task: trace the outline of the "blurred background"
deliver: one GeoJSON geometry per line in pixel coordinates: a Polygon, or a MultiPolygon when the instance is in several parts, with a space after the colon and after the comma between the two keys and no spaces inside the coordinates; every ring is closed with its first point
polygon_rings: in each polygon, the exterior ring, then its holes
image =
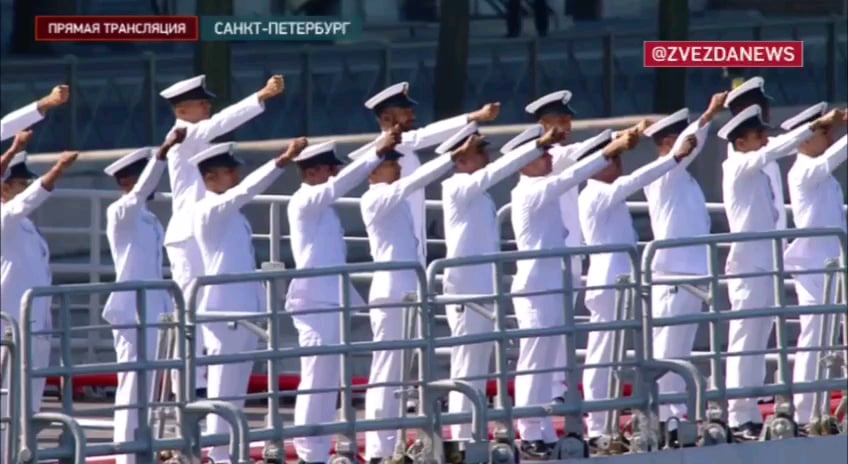
{"type": "Polygon", "coordinates": [[[45,94],[56,82],[67,82],[75,89],[72,103],[43,122],[29,150],[39,152],[70,148],[90,150],[158,144],[172,123],[169,107],[157,93],[169,84],[197,73],[206,73],[221,106],[260,87],[270,73],[285,73],[288,88],[285,97],[268,105],[268,115],[238,131],[235,140],[262,140],[300,135],[356,134],[375,130],[373,118],[361,103],[387,84],[409,80],[412,93],[419,102],[419,121],[424,122],[473,108],[496,99],[504,104],[501,124],[526,123],[523,106],[532,98],[563,88],[572,89],[580,119],[667,112],[686,105],[700,110],[713,92],[729,87],[732,76],[753,74],[747,70],[654,70],[642,68],[643,40],[735,40],[784,39],[805,41],[804,69],[759,70],[780,107],[846,100],[846,16],[847,0],[262,0],[0,0],[0,41],[2,85],[0,108],[2,115],[45,94]],[[332,43],[80,44],[34,43],[34,15],[107,15],[234,15],[239,16],[318,15],[363,19],[365,31],[355,43],[332,43]]]}

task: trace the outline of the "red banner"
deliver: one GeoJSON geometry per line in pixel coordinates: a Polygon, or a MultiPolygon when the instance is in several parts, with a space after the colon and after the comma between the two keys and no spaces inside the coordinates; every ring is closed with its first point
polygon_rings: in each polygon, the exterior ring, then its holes
{"type": "Polygon", "coordinates": [[[195,16],[35,16],[35,40],[49,42],[193,42],[199,40],[199,19],[195,16]]]}
{"type": "Polygon", "coordinates": [[[644,66],[648,68],[721,68],[725,67],[766,68],[803,68],[804,58],[803,42],[797,41],[645,41],[643,46],[644,58],[644,66]]]}

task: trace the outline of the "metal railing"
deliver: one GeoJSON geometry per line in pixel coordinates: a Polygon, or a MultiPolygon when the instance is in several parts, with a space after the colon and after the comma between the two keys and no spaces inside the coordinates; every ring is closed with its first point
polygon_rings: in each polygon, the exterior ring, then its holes
{"type": "MultiPolygon", "coordinates": [[[[259,86],[272,71],[286,74],[289,90],[280,103],[269,104],[268,116],[239,129],[239,140],[259,140],[305,135],[365,133],[376,128],[361,102],[384,86],[401,79],[411,82],[411,90],[419,101],[431,101],[436,42],[398,43],[388,42],[234,51],[232,93],[238,99],[259,86]]],[[[193,73],[190,55],[159,56],[150,55],[101,58],[69,56],[62,59],[26,60],[4,59],[0,67],[2,78],[2,115],[43,96],[58,79],[76,89],[69,104],[48,118],[29,145],[32,152],[59,151],[66,148],[83,149],[111,148],[118,139],[125,146],[152,146],[163,140],[173,121],[172,111],[158,93],[162,88],[193,73]]],[[[547,92],[566,87],[580,95],[581,117],[598,117],[622,114],[647,114],[653,112],[653,73],[643,68],[641,42],[657,38],[655,30],[582,32],[544,38],[489,39],[472,42],[469,60],[469,89],[465,107],[472,108],[496,99],[502,102],[501,120],[507,123],[525,122],[525,103],[547,92]]],[[[782,106],[814,101],[844,101],[846,97],[846,17],[819,19],[767,20],[691,27],[690,34],[692,40],[805,40],[805,64],[803,70],[760,70],[782,106]]],[[[705,107],[714,89],[728,86],[718,71],[689,72],[690,107],[705,107]]],[[[420,120],[433,120],[430,104],[418,107],[420,120]]]]}

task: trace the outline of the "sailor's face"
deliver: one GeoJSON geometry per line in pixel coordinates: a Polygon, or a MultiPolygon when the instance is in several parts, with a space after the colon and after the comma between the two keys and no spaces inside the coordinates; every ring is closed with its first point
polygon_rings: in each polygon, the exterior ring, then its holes
{"type": "Polygon", "coordinates": [[[208,119],[211,115],[211,102],[208,100],[189,100],[177,104],[176,109],[177,117],[180,119],[191,122],[197,122],[208,119]]]}
{"type": "Polygon", "coordinates": [[[529,163],[520,171],[525,175],[531,177],[540,177],[548,175],[552,172],[552,156],[546,152],[529,163]]]}
{"type": "Polygon", "coordinates": [[[670,153],[679,134],[670,134],[665,136],[657,142],[658,152],[659,156],[663,156],[670,153]]]}
{"type": "Polygon", "coordinates": [[[401,168],[399,162],[396,160],[385,160],[380,163],[373,171],[370,177],[373,183],[392,183],[400,179],[401,173],[401,168]]]}
{"type": "Polygon", "coordinates": [[[473,173],[485,167],[489,162],[489,155],[485,147],[479,147],[471,153],[460,155],[455,161],[455,171],[463,173],[473,173]]]}
{"type": "Polygon", "coordinates": [[[239,171],[237,167],[217,167],[212,169],[203,177],[208,190],[219,194],[223,193],[238,185],[240,181],[239,171]]]}
{"type": "Polygon", "coordinates": [[[317,165],[304,170],[303,174],[303,178],[306,183],[312,185],[317,185],[325,183],[339,172],[338,166],[324,165],[317,165]]]}
{"type": "Polygon", "coordinates": [[[543,127],[546,132],[554,127],[565,133],[565,140],[567,140],[570,136],[572,125],[572,115],[558,114],[547,114],[540,118],[539,122],[543,127]]]}
{"type": "Polygon", "coordinates": [[[803,153],[809,156],[816,157],[824,153],[833,142],[833,136],[831,128],[818,128],[810,138],[801,144],[800,148],[803,153]]]}
{"type": "Polygon", "coordinates": [[[387,110],[392,120],[392,125],[396,124],[400,126],[403,132],[415,129],[416,125],[416,118],[413,106],[404,108],[394,107],[387,110]]]}
{"type": "Polygon", "coordinates": [[[768,143],[768,137],[764,129],[761,128],[748,131],[741,137],[736,139],[735,144],[737,150],[743,153],[755,151],[765,147],[768,143]]]}
{"type": "Polygon", "coordinates": [[[29,179],[24,179],[17,178],[13,179],[10,179],[3,183],[0,191],[2,194],[2,201],[5,202],[9,201],[25,190],[33,181],[29,179]]]}

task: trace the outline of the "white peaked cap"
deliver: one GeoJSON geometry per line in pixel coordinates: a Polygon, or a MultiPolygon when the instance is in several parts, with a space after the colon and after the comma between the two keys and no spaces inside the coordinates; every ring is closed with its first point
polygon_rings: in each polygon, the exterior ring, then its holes
{"type": "Polygon", "coordinates": [[[199,75],[194,77],[180,81],[168,87],[160,92],[160,96],[166,99],[171,99],[179,96],[198,88],[205,88],[205,75],[199,75]]]}
{"type": "Polygon", "coordinates": [[[568,105],[572,97],[572,93],[566,89],[559,91],[547,94],[528,104],[525,108],[525,112],[532,114],[534,113],[544,106],[553,103],[558,102],[570,109],[569,105],[568,105]]]}
{"type": "Polygon", "coordinates": [[[308,145],[297,157],[292,160],[295,162],[300,162],[308,160],[322,154],[329,152],[335,153],[336,147],[336,141],[329,141],[313,145],[308,145]]]}
{"type": "MultiPolygon", "coordinates": [[[[367,100],[364,105],[368,110],[374,110],[378,105],[391,98],[397,95],[403,94],[408,95],[409,83],[404,81],[392,85],[382,90],[367,100]]],[[[409,99],[409,100],[414,102],[414,100],[409,99]]]]}
{"type": "Polygon", "coordinates": [[[358,148],[352,152],[347,155],[350,160],[355,160],[361,157],[367,153],[371,149],[376,148],[377,144],[386,136],[383,133],[374,140],[358,148]]]}
{"type": "Polygon", "coordinates": [[[614,133],[611,129],[607,129],[602,132],[581,143],[580,147],[571,158],[578,160],[584,156],[589,155],[600,149],[603,146],[612,141],[614,137],[614,133]]]}
{"type": "Polygon", "coordinates": [[[771,99],[771,97],[765,93],[765,80],[761,77],[754,77],[747,80],[731,91],[728,95],[725,101],[725,107],[728,108],[733,101],[740,96],[752,90],[759,89],[767,99],[771,99]]]}
{"type": "Polygon", "coordinates": [[[513,150],[526,143],[539,138],[544,134],[544,130],[542,126],[537,124],[530,127],[503,145],[500,151],[505,154],[513,150]]]}
{"type": "Polygon", "coordinates": [[[784,121],[780,126],[783,130],[789,131],[807,122],[810,122],[824,115],[827,109],[827,102],[820,102],[806,109],[800,113],[784,121]]]}
{"type": "Polygon", "coordinates": [[[666,128],[674,125],[682,121],[688,122],[689,112],[688,108],[684,108],[666,117],[659,120],[651,125],[644,131],[644,135],[650,137],[666,128]]]}
{"type": "Polygon", "coordinates": [[[740,112],[725,124],[718,132],[718,136],[723,139],[730,141],[729,138],[730,134],[737,128],[744,123],[756,118],[763,127],[770,127],[762,121],[762,108],[758,105],[752,105],[740,112]]]}
{"type": "Polygon", "coordinates": [[[113,176],[118,172],[123,169],[140,160],[149,158],[152,155],[153,149],[149,147],[145,147],[134,151],[124,156],[112,163],[103,170],[108,176],[113,176]]]}
{"type": "Polygon", "coordinates": [[[197,166],[202,162],[211,158],[224,154],[233,154],[236,143],[230,142],[228,143],[216,144],[198,153],[189,159],[190,163],[197,166]]]}
{"type": "Polygon", "coordinates": [[[478,126],[474,121],[465,125],[446,140],[435,149],[435,152],[440,155],[447,153],[463,144],[467,138],[476,133],[478,133],[478,126]]]}
{"type": "Polygon", "coordinates": [[[17,165],[24,163],[26,160],[28,155],[26,151],[21,151],[14,156],[8,165],[0,180],[5,181],[9,177],[11,172],[11,168],[17,165]]]}

